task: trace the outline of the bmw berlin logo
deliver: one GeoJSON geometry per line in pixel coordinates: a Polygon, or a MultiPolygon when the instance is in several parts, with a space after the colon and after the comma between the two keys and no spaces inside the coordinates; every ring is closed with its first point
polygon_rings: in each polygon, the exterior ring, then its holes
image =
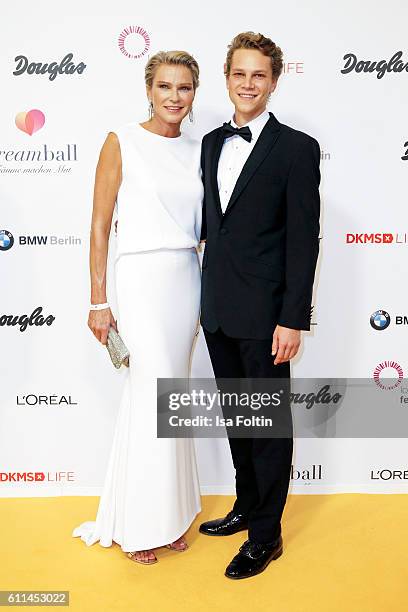
{"type": "Polygon", "coordinates": [[[14,238],[10,231],[4,230],[0,230],[0,249],[1,251],[5,251],[9,249],[13,246],[14,242],[14,238]]]}
{"type": "Polygon", "coordinates": [[[370,320],[370,324],[373,329],[381,331],[386,329],[390,324],[390,315],[386,311],[382,310],[378,310],[371,315],[370,320]]]}

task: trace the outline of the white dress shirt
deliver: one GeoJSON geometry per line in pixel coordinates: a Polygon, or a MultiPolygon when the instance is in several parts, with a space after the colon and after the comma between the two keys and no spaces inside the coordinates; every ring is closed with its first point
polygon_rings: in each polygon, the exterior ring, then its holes
{"type": "MultiPolygon", "coordinates": [[[[221,152],[218,165],[217,179],[222,211],[224,214],[236,183],[245,163],[246,162],[270,116],[266,109],[264,112],[246,124],[250,128],[252,135],[251,143],[247,141],[239,135],[233,135],[225,139],[221,152]]],[[[234,127],[238,127],[233,118],[230,123],[234,127]]]]}

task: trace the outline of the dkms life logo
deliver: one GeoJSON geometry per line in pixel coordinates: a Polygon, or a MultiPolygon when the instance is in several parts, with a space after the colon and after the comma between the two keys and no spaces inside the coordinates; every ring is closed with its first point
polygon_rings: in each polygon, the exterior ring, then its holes
{"type": "Polygon", "coordinates": [[[399,363],[393,360],[386,360],[386,361],[379,363],[376,367],[373,373],[373,377],[376,384],[383,390],[392,390],[399,386],[403,380],[403,370],[399,363]]]}
{"type": "Polygon", "coordinates": [[[146,54],[150,47],[150,37],[146,30],[139,26],[128,26],[123,29],[118,38],[118,45],[121,52],[127,57],[131,59],[138,59],[146,54]]]}

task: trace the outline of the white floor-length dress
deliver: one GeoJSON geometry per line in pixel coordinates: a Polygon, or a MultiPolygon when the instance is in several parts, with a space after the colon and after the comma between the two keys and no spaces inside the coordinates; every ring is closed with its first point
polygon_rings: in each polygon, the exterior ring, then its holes
{"type": "Polygon", "coordinates": [[[122,161],[122,181],[116,204],[118,215],[115,274],[118,308],[117,318],[119,332],[130,351],[130,366],[126,374],[105,480],[95,521],[87,521],[75,528],[72,535],[91,545],[98,541],[104,547],[116,542],[126,552],[155,548],[175,541],[188,529],[201,507],[194,443],[192,439],[156,438],[156,381],[158,377],[188,378],[193,343],[198,327],[200,292],[200,269],[196,247],[199,241],[203,192],[200,175],[200,144],[184,135],[174,138],[163,137],[148,131],[137,123],[130,123],[114,130],[119,139],[122,161]]]}

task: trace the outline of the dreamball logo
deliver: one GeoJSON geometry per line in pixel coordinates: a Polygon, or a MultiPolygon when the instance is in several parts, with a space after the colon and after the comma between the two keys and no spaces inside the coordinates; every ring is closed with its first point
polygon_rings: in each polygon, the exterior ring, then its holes
{"type": "Polygon", "coordinates": [[[305,484],[310,484],[314,481],[319,481],[323,479],[322,470],[322,464],[313,464],[305,468],[295,468],[292,464],[290,474],[290,480],[302,482],[305,484]]]}
{"type": "Polygon", "coordinates": [[[66,143],[52,148],[45,142],[39,143],[36,134],[45,126],[45,114],[39,109],[32,109],[28,111],[21,111],[16,114],[14,121],[16,128],[32,138],[33,142],[28,143],[26,138],[18,138],[18,145],[1,143],[0,152],[0,174],[11,177],[23,174],[38,175],[64,175],[72,173],[73,163],[78,161],[77,143],[66,143]]]}
{"type": "Polygon", "coordinates": [[[31,136],[33,134],[39,130],[44,126],[45,120],[45,115],[41,110],[37,109],[33,109],[27,112],[20,112],[16,115],[15,119],[15,123],[18,129],[31,136]]]}
{"type": "Polygon", "coordinates": [[[144,28],[139,26],[128,26],[123,29],[118,38],[118,45],[120,50],[127,58],[134,59],[138,59],[144,56],[148,51],[150,47],[150,36],[144,28]]]}

